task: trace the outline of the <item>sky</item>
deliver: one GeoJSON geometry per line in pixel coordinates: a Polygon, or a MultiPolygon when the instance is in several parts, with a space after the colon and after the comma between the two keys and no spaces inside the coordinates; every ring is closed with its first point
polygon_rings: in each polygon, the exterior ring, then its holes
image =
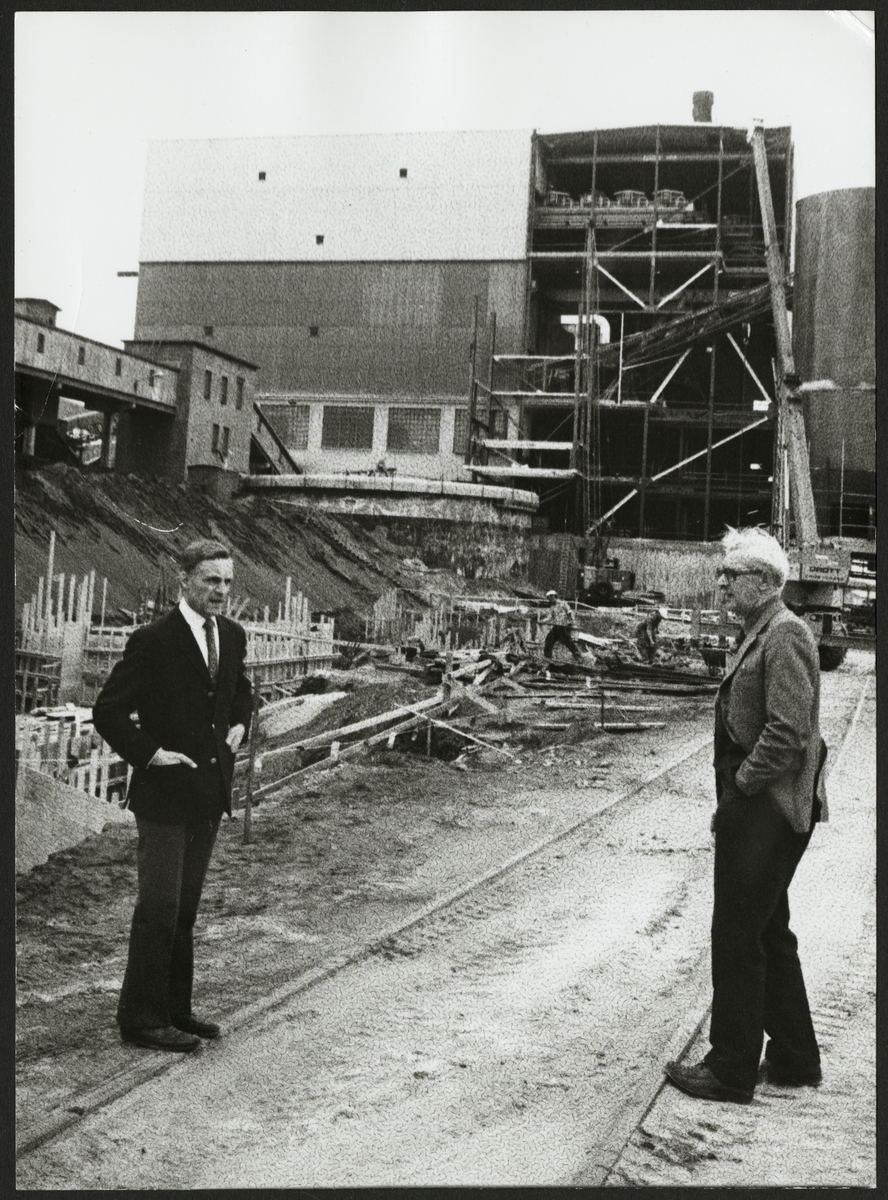
{"type": "Polygon", "coordinates": [[[151,140],[529,128],[545,133],[640,125],[690,123],[693,91],[714,92],[713,123],[748,128],[754,119],[794,129],[796,200],[821,191],[875,185],[875,86],[874,13],[869,10],[750,10],[306,12],[17,12],[15,26],[15,295],[46,298],[60,306],[58,325],[114,346],[133,334],[137,281],[117,273],[137,270],[147,142],[151,140]]]}

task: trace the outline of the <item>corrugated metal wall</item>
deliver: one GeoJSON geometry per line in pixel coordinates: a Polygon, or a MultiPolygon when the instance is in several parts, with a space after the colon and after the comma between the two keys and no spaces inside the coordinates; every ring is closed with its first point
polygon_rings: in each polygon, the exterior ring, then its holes
{"type": "Polygon", "coordinates": [[[524,263],[445,262],[369,263],[184,263],[142,264],[136,314],[137,338],[191,338],[210,341],[222,350],[261,365],[259,390],[463,395],[467,390],[474,295],[479,297],[478,371],[481,378],[487,377],[488,312],[497,309],[497,347],[504,352],[520,352],[523,321],[524,263]]]}

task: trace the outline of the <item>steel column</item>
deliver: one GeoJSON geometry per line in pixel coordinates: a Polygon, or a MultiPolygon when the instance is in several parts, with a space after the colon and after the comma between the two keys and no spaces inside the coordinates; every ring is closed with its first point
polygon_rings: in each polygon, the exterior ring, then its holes
{"type": "Polygon", "coordinates": [[[473,333],[470,351],[469,394],[468,398],[469,404],[468,435],[465,459],[466,464],[471,464],[476,433],[476,391],[475,382],[478,316],[478,296],[475,295],[473,305],[473,333]]]}
{"type": "Polygon", "coordinates": [[[644,418],[641,469],[639,492],[639,527],[638,534],[639,538],[644,538],[644,529],[647,465],[648,434],[650,407],[645,407],[644,418]]]}
{"type": "Polygon", "coordinates": [[[656,128],[655,162],[654,164],[653,223],[651,247],[651,256],[648,305],[654,307],[656,269],[657,233],[658,204],[657,195],[659,184],[659,162],[661,146],[661,136],[659,123],[656,128]]]}
{"type": "MultiPolygon", "coordinates": [[[[715,336],[713,338],[710,366],[710,388],[707,415],[707,439],[703,529],[703,542],[708,541],[711,498],[711,478],[712,446],[717,348],[715,336]]],[[[721,261],[721,229],[724,151],[724,134],[720,129],[719,144],[716,230],[716,262],[721,261]]],[[[719,271],[716,265],[713,284],[713,305],[718,304],[719,271]]]]}

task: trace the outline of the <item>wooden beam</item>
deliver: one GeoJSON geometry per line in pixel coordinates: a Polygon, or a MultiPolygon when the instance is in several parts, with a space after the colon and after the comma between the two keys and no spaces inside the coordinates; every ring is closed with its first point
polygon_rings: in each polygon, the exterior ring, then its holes
{"type": "Polygon", "coordinates": [[[569,451],[572,447],[572,442],[530,441],[532,440],[509,441],[497,439],[484,439],[481,444],[490,449],[521,450],[527,450],[540,449],[558,451],[569,451]]]}
{"type": "Polygon", "coordinates": [[[521,464],[505,467],[495,467],[472,464],[468,467],[464,464],[463,469],[470,470],[474,473],[494,477],[555,478],[573,478],[578,474],[577,470],[548,468],[530,468],[521,464]]]}

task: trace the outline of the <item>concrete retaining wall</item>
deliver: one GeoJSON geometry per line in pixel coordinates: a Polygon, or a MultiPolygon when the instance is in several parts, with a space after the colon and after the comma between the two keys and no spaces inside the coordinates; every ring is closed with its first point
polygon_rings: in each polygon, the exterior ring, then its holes
{"type": "MultiPolygon", "coordinates": [[[[419,559],[429,568],[454,570],[468,579],[481,579],[490,577],[526,579],[529,549],[527,530],[510,523],[499,526],[489,523],[489,510],[483,512],[480,521],[465,520],[465,507],[461,506],[464,518],[456,522],[422,517],[387,517],[381,522],[363,514],[356,514],[356,524],[372,529],[379,523],[383,524],[388,541],[402,550],[409,550],[411,557],[419,559]]],[[[517,514],[503,514],[504,517],[513,517],[517,514]]]]}
{"type": "Polygon", "coordinates": [[[722,558],[721,543],[676,542],[650,539],[611,539],[608,554],[618,559],[620,568],[636,572],[636,591],[663,591],[669,604],[676,607],[700,606],[707,609],[718,607],[715,571],[722,558]]]}

